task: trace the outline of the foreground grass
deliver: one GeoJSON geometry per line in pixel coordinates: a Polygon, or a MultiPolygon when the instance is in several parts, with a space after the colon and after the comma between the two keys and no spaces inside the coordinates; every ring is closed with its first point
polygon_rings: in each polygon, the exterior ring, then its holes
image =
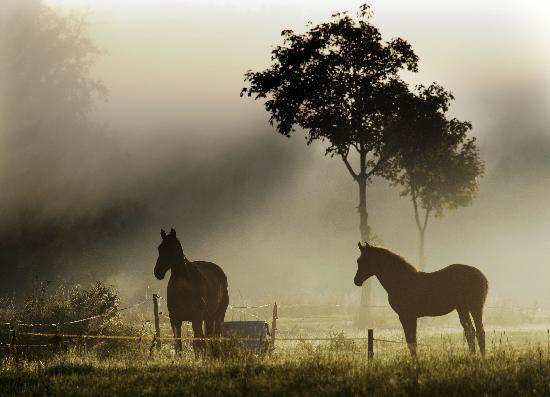
{"type": "Polygon", "coordinates": [[[367,362],[365,346],[341,341],[322,345],[302,343],[265,356],[237,354],[223,361],[210,359],[195,360],[190,352],[175,360],[167,351],[149,360],[146,350],[138,350],[101,358],[97,354],[69,352],[44,360],[21,360],[4,359],[0,369],[0,395],[45,396],[88,396],[105,395],[128,396],[142,395],[161,396],[183,395],[204,396],[248,395],[257,396],[283,395],[310,396],[337,395],[408,396],[550,396],[550,358],[547,342],[527,338],[521,343],[491,343],[490,351],[485,360],[478,356],[471,356],[465,351],[459,338],[452,340],[429,340],[430,347],[423,347],[418,363],[411,360],[402,346],[379,348],[374,362],[367,362]]]}

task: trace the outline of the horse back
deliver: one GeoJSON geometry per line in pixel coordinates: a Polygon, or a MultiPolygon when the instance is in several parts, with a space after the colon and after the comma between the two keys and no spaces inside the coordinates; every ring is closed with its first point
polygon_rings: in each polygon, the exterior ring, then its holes
{"type": "Polygon", "coordinates": [[[471,284],[472,286],[479,287],[483,289],[487,289],[488,285],[487,279],[481,271],[475,267],[462,264],[453,264],[439,270],[429,273],[423,273],[430,282],[436,282],[442,284],[459,284],[463,286],[471,284]]]}
{"type": "Polygon", "coordinates": [[[227,288],[227,278],[223,270],[219,266],[214,263],[205,261],[195,261],[190,263],[197,274],[205,281],[213,286],[215,286],[223,288],[227,288]]]}
{"type": "Polygon", "coordinates": [[[401,298],[405,298],[406,303],[401,303],[420,316],[442,315],[460,307],[482,307],[486,299],[488,288],[488,283],[486,278],[480,270],[471,266],[460,264],[454,264],[430,273],[423,272],[415,273],[414,281],[401,298]]]}
{"type": "MultiPolygon", "coordinates": [[[[192,266],[199,277],[197,284],[201,286],[201,288],[203,299],[206,303],[206,313],[208,317],[219,311],[221,306],[227,306],[228,300],[228,287],[227,278],[223,270],[217,265],[211,262],[201,261],[196,261],[191,263],[192,266]]],[[[225,308],[223,310],[225,314],[225,308]]]]}

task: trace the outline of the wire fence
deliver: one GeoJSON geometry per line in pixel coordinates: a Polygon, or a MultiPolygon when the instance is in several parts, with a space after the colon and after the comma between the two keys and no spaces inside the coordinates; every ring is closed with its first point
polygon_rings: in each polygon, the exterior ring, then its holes
{"type": "Polygon", "coordinates": [[[25,327],[60,327],[90,321],[94,319],[108,316],[123,312],[140,306],[147,302],[149,300],[144,300],[138,303],[122,308],[123,309],[118,309],[113,312],[109,312],[91,316],[84,318],[75,320],[58,322],[56,323],[24,323],[16,321],[10,322],[0,322],[0,325],[10,326],[25,327]]]}
{"type": "MultiPolygon", "coordinates": [[[[158,300],[163,298],[155,294],[153,298],[154,309],[154,321],[156,328],[154,335],[144,333],[146,324],[153,324],[153,320],[146,320],[142,327],[140,335],[103,335],[62,333],[62,328],[69,325],[81,323],[103,317],[115,315],[141,306],[150,301],[146,299],[137,303],[109,312],[69,321],[61,321],[53,323],[28,323],[15,321],[11,322],[0,322],[0,325],[9,326],[12,334],[10,343],[0,342],[0,347],[8,348],[13,351],[23,348],[54,348],[70,342],[64,339],[75,340],[103,340],[136,341],[141,342],[147,338],[152,337],[150,353],[155,345],[160,349],[160,341],[202,341],[225,340],[260,341],[266,341],[266,337],[252,337],[248,336],[232,337],[217,336],[213,337],[205,337],[183,336],[179,338],[172,336],[160,336],[159,317],[169,319],[168,315],[158,310],[158,300]],[[53,338],[53,343],[39,344],[32,344],[18,343],[20,337],[53,338]],[[43,332],[19,331],[18,327],[51,327],[56,328],[56,332],[43,332]]],[[[374,342],[396,345],[407,346],[407,342],[403,339],[397,340],[378,338],[374,338],[372,329],[370,329],[367,336],[349,336],[337,335],[324,337],[310,336],[296,336],[274,335],[271,342],[321,342],[325,341],[334,342],[359,341],[367,341],[369,358],[374,356],[374,342]]],[[[270,303],[256,306],[242,305],[228,306],[229,309],[254,318],[261,320],[259,316],[247,310],[269,309],[270,303]]],[[[281,307],[307,307],[307,304],[286,304],[281,307]]],[[[382,308],[391,309],[389,305],[375,305],[368,308],[382,308]]],[[[277,318],[277,304],[274,305],[273,321],[277,318]]],[[[500,306],[490,306],[491,309],[504,308],[500,306]]],[[[417,346],[427,346],[426,344],[416,343],[417,346]]],[[[279,331],[275,326],[272,332],[279,331]]],[[[331,305],[335,307],[344,307],[340,305],[331,305]]]]}

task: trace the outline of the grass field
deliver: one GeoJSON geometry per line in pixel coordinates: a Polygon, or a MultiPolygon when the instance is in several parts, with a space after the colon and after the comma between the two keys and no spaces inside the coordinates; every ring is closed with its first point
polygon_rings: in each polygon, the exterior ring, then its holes
{"type": "MultiPolygon", "coordinates": [[[[232,349],[223,360],[206,357],[196,359],[188,340],[181,356],[175,356],[170,342],[164,340],[160,351],[150,350],[153,332],[151,302],[130,305],[131,310],[120,309],[114,292],[99,283],[85,289],[60,289],[49,296],[44,288],[30,295],[20,308],[6,301],[0,307],[0,376],[0,396],[239,396],[322,396],[326,395],[415,396],[550,396],[550,335],[547,328],[549,317],[538,310],[487,310],[487,352],[486,359],[468,354],[456,314],[419,321],[419,357],[416,362],[410,358],[397,317],[391,310],[378,309],[369,317],[377,339],[384,340],[375,342],[375,358],[371,361],[367,360],[366,332],[358,330],[354,323],[358,308],[336,305],[280,304],[277,326],[278,339],[273,353],[262,355],[232,349]],[[97,316],[88,321],[79,321],[62,329],[65,334],[134,336],[132,340],[112,340],[92,339],[85,342],[66,337],[63,348],[53,353],[52,348],[25,348],[27,344],[55,343],[51,336],[25,336],[25,332],[56,332],[51,326],[18,327],[17,343],[21,345],[15,354],[9,354],[10,324],[15,317],[21,323],[46,324],[97,316]],[[324,341],[306,340],[320,336],[324,341]],[[517,324],[530,324],[521,328],[517,324]]],[[[272,306],[263,305],[245,312],[233,309],[227,311],[226,320],[271,319],[272,306]]],[[[161,332],[164,337],[171,335],[165,307],[161,304],[161,332]]],[[[185,337],[192,336],[188,323],[182,332],[185,337]]]]}
{"type": "MultiPolygon", "coordinates": [[[[366,342],[347,339],[340,333],[332,333],[333,339],[325,342],[304,341],[280,342],[272,354],[261,355],[239,352],[224,360],[205,358],[196,360],[188,345],[182,357],[174,357],[169,343],[165,343],[161,351],[149,358],[148,343],[122,342],[111,350],[75,347],[70,347],[64,352],[35,359],[4,357],[0,370],[0,395],[49,396],[83,396],[106,395],[129,396],[141,395],[160,396],[184,395],[203,396],[250,395],[261,396],[321,396],[325,395],[422,396],[550,396],[550,340],[546,330],[505,332],[488,330],[488,353],[486,359],[468,354],[460,333],[455,331],[440,333],[421,330],[418,362],[413,362],[404,344],[376,342],[373,362],[367,361],[366,342]]],[[[401,336],[397,329],[376,333],[377,337],[399,341],[401,336]]]]}

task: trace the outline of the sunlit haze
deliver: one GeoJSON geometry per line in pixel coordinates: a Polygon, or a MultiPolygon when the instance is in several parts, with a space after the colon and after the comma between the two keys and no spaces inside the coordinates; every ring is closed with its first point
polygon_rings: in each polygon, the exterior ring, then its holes
{"type": "MultiPolygon", "coordinates": [[[[307,147],[299,130],[290,140],[277,135],[261,102],[239,97],[245,71],[265,69],[270,63],[270,50],[281,42],[281,29],[304,31],[307,22],[325,22],[333,12],[347,10],[353,15],[362,1],[268,1],[50,0],[46,3],[65,11],[84,12],[90,38],[101,51],[91,72],[108,90],[107,98],[96,103],[90,118],[106,127],[121,151],[101,146],[69,158],[48,188],[25,182],[30,174],[36,179],[47,168],[38,157],[17,159],[22,168],[0,170],[15,191],[14,196],[1,196],[6,213],[39,198],[42,216],[60,217],[74,210],[76,220],[103,216],[113,202],[118,209],[136,205],[136,220],[109,249],[116,250],[116,260],[108,264],[109,274],[95,273],[89,278],[102,277],[124,290],[136,285],[162,290],[165,284],[151,277],[161,228],[177,227],[185,251],[191,258],[212,260],[223,266],[229,276],[232,299],[263,301],[289,297],[307,300],[357,301],[361,291],[350,282],[356,267],[358,231],[356,187],[338,158],[325,157],[322,143],[307,147]],[[91,181],[86,190],[69,188],[75,180],[91,181]]],[[[427,234],[428,269],[434,270],[452,263],[475,264],[489,276],[491,302],[512,301],[517,304],[550,306],[550,72],[550,3],[542,0],[519,1],[402,1],[370,1],[376,23],[385,39],[400,36],[410,42],[420,60],[419,73],[402,75],[410,84],[438,82],[455,95],[450,114],[472,122],[486,168],[478,196],[471,206],[447,212],[430,224],[427,234]],[[517,283],[518,271],[523,273],[523,283],[517,283]]],[[[399,197],[399,190],[376,178],[368,193],[369,218],[378,241],[416,263],[418,238],[409,199],[399,197]]],[[[70,266],[87,275],[83,267],[76,261],[70,266]]]]}

